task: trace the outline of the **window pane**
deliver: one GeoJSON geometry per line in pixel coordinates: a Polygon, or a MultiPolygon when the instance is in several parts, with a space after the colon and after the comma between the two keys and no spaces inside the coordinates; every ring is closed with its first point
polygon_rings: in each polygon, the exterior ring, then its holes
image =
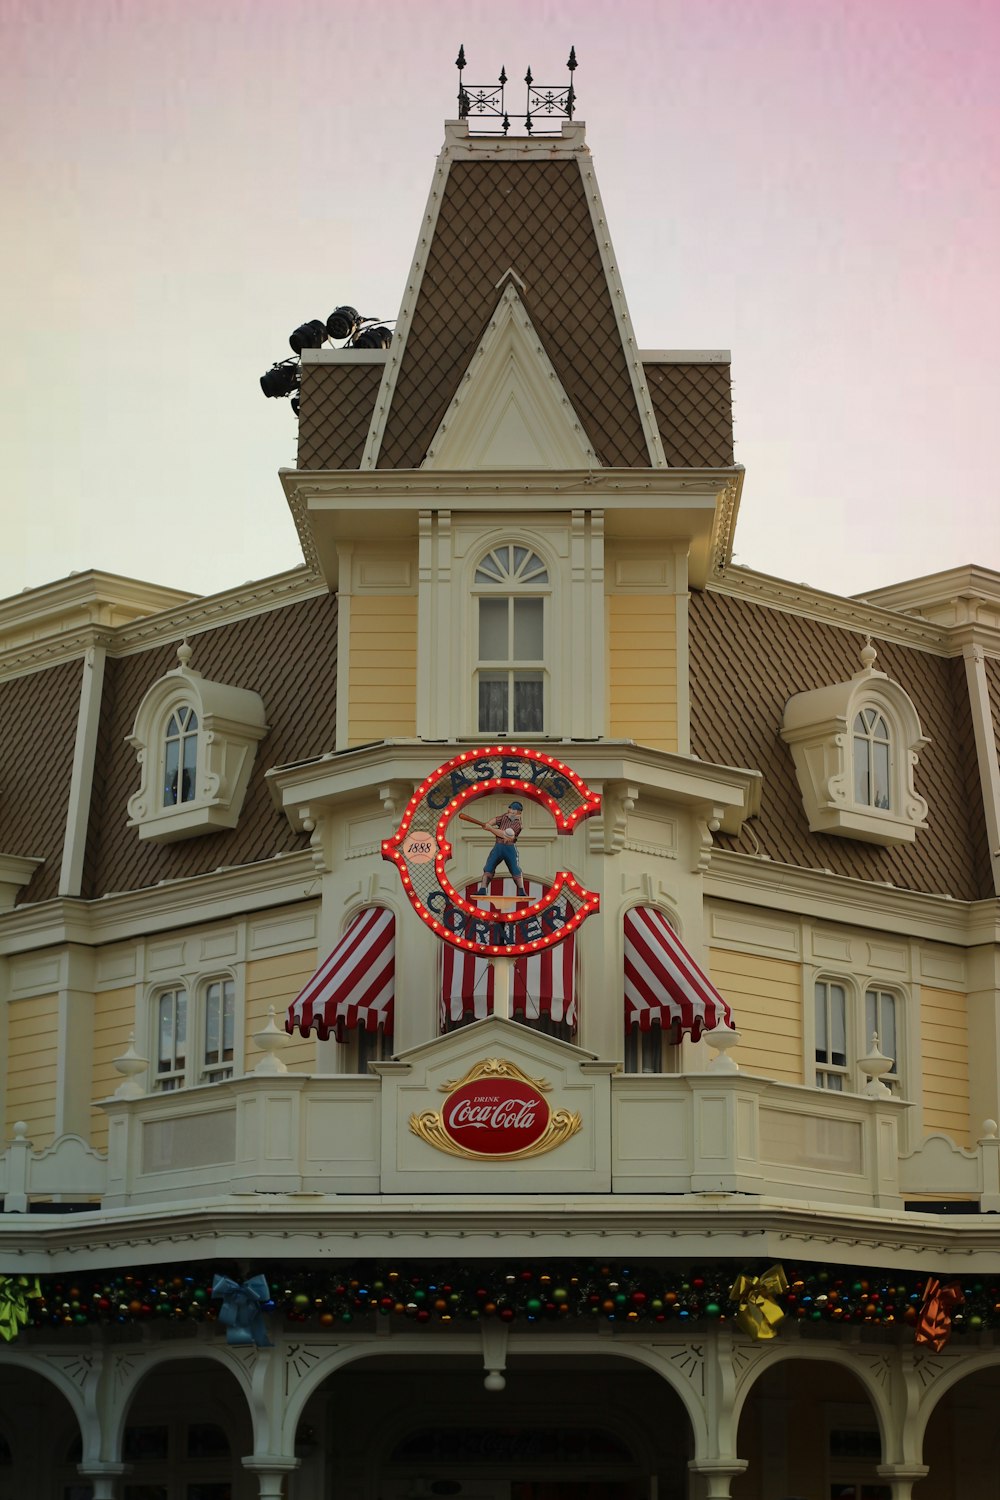
{"type": "Polygon", "coordinates": [[[544,601],[540,598],[515,598],[513,602],[514,616],[514,642],[513,659],[518,662],[539,661],[543,660],[543,623],[544,601]]]}
{"type": "Polygon", "coordinates": [[[206,1018],[205,1060],[208,1065],[219,1063],[221,1007],[221,987],[217,982],[208,986],[206,993],[206,1018]]]}
{"type": "Polygon", "coordinates": [[[158,1024],[158,1071],[169,1071],[173,1068],[174,1048],[174,993],[171,992],[160,997],[158,1009],[159,1013],[158,1024]]]}
{"type": "Polygon", "coordinates": [[[542,674],[516,674],[514,682],[514,731],[541,733],[543,729],[543,685],[542,674]]]}
{"type": "Polygon", "coordinates": [[[181,801],[186,802],[194,799],[195,791],[197,760],[197,733],[190,733],[185,736],[183,743],[184,748],[182,777],[181,784],[181,801]]]}
{"type": "Polygon", "coordinates": [[[830,1020],[832,1055],[832,1061],[839,1066],[846,1066],[846,998],[844,989],[838,985],[830,985],[830,1020]]]}
{"type": "Polygon", "coordinates": [[[484,661],[506,661],[510,660],[509,651],[508,624],[510,600],[504,598],[482,598],[479,602],[479,660],[484,661]]]}
{"type": "Polygon", "coordinates": [[[491,733],[504,733],[508,731],[508,682],[506,674],[480,674],[478,683],[479,695],[478,725],[480,732],[491,733]]]}
{"type": "Polygon", "coordinates": [[[873,802],[876,807],[882,809],[888,809],[890,805],[889,790],[889,744],[881,740],[876,740],[873,745],[874,777],[874,793],[873,802]]]}
{"type": "Polygon", "coordinates": [[[871,806],[870,789],[869,758],[870,744],[867,739],[855,735],[854,742],[854,761],[855,801],[860,806],[871,806]]]}
{"type": "Polygon", "coordinates": [[[815,1044],[817,1061],[826,1061],[828,1056],[828,1037],[826,991],[826,985],[818,983],[815,988],[815,1044]]]}
{"type": "Polygon", "coordinates": [[[222,1040],[224,1061],[232,1061],[234,1048],[235,1020],[235,1000],[234,985],[231,980],[226,980],[223,986],[223,1031],[222,1040]]]}
{"type": "Polygon", "coordinates": [[[164,794],[164,806],[170,806],[176,805],[178,798],[179,743],[177,739],[170,739],[166,744],[164,794]]]}

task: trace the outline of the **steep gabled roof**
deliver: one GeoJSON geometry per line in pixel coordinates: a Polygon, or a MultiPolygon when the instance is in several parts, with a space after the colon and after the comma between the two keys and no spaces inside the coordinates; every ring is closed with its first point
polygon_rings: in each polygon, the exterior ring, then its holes
{"type": "Polygon", "coordinates": [[[507,271],[516,273],[526,307],[551,362],[603,466],[662,467],[662,447],[615,263],[582,125],[565,125],[562,137],[540,141],[469,136],[463,125],[449,124],[362,465],[383,468],[418,468],[496,307],[498,288],[507,271]]]}

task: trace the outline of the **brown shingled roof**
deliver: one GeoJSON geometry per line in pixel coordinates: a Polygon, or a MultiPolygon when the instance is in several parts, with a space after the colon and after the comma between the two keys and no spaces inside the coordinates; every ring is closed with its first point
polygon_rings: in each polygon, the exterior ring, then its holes
{"type": "Polygon", "coordinates": [[[990,657],[985,657],[985,668],[991,711],[995,739],[1000,749],[1000,660],[990,657]]]}
{"type": "Polygon", "coordinates": [[[494,309],[499,278],[511,266],[527,285],[522,296],[548,355],[603,465],[648,467],[648,451],[577,160],[459,161],[451,165],[378,457],[378,467],[418,468],[494,309]]]}
{"type": "MultiPolygon", "coordinates": [[[[779,736],[784,708],[792,694],[844,680],[858,669],[860,634],[706,589],[690,597],[692,750],[706,760],[758,769],[763,773],[761,812],[753,827],[762,852],[777,861],[966,900],[986,899],[993,894],[972,723],[962,659],[948,659],[878,640],[878,668],[900,683],[914,701],[924,733],[932,740],[921,753],[915,783],[929,805],[927,830],[918,831],[914,843],[886,847],[809,831],[790,751],[779,736]]],[[[717,835],[720,846],[747,851],[740,841],[717,835]]]]}
{"type": "Polygon", "coordinates": [[[692,363],[654,362],[643,365],[667,464],[680,467],[728,467],[734,463],[730,365],[717,362],[692,363]]]}
{"type": "Polygon", "coordinates": [[[19,893],[19,903],[46,901],[58,895],[81,687],[83,659],[76,659],[33,674],[0,682],[0,853],[44,859],[45,863],[19,893]]]}
{"type": "Polygon", "coordinates": [[[384,367],[382,363],[361,363],[357,364],[303,364],[301,375],[297,462],[300,469],[330,469],[357,468],[361,460],[384,367]]]}
{"type": "Polygon", "coordinates": [[[293,833],[284,816],[273,808],[264,777],[270,766],[311,758],[335,747],[336,599],[324,594],[189,637],[194,650],[192,664],[204,677],[259,692],[264,702],[270,732],[260,743],[238,827],[165,845],[140,840],[137,829],[127,827],[127,801],[140,784],[135,752],[126,742],[141,698],[157,679],[176,666],[176,643],[107,663],[82,894],[87,898],[149,886],[163,880],[208,873],[220,867],[252,863],[283,851],[304,847],[305,838],[293,833]]]}

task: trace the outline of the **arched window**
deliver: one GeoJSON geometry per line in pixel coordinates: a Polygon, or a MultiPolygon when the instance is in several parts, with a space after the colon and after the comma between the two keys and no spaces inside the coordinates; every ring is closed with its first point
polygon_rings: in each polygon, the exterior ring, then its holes
{"type": "Polygon", "coordinates": [[[477,596],[477,731],[488,734],[544,733],[546,724],[544,653],[546,600],[550,578],[544,561],[528,547],[516,544],[505,544],[492,548],[477,564],[473,581],[477,596]]]}
{"type": "Polygon", "coordinates": [[[890,806],[890,767],[891,737],[888,724],[883,714],[876,707],[863,707],[854,719],[853,745],[855,801],[859,805],[888,810],[890,806]]]}
{"type": "Polygon", "coordinates": [[[192,801],[195,795],[198,747],[198,717],[191,706],[182,705],[172,713],[167,724],[164,743],[164,785],[163,806],[168,807],[192,801]]]}

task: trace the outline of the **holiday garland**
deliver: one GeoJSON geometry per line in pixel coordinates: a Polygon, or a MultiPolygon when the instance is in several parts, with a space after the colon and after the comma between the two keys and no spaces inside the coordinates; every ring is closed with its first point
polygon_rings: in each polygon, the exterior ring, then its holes
{"type": "Polygon", "coordinates": [[[233,1322],[233,1298],[247,1300],[246,1288],[253,1288],[253,1304],[273,1327],[283,1322],[325,1329],[386,1317],[418,1326],[473,1323],[482,1318],[529,1324],[588,1319],[648,1327],[732,1322],[751,1337],[769,1337],[782,1318],[807,1323],[912,1328],[920,1342],[940,1348],[952,1332],[966,1334],[1000,1327],[1000,1282],[984,1279],[949,1282],[943,1290],[932,1275],[821,1266],[749,1268],[712,1264],[684,1267],[672,1262],[607,1263],[558,1261],[543,1265],[518,1263],[503,1267],[394,1262],[331,1266],[264,1264],[250,1278],[232,1265],[195,1265],[71,1276],[0,1277],[0,1334],[9,1341],[24,1328],[52,1329],[99,1324],[132,1325],[151,1322],[233,1322]]]}

